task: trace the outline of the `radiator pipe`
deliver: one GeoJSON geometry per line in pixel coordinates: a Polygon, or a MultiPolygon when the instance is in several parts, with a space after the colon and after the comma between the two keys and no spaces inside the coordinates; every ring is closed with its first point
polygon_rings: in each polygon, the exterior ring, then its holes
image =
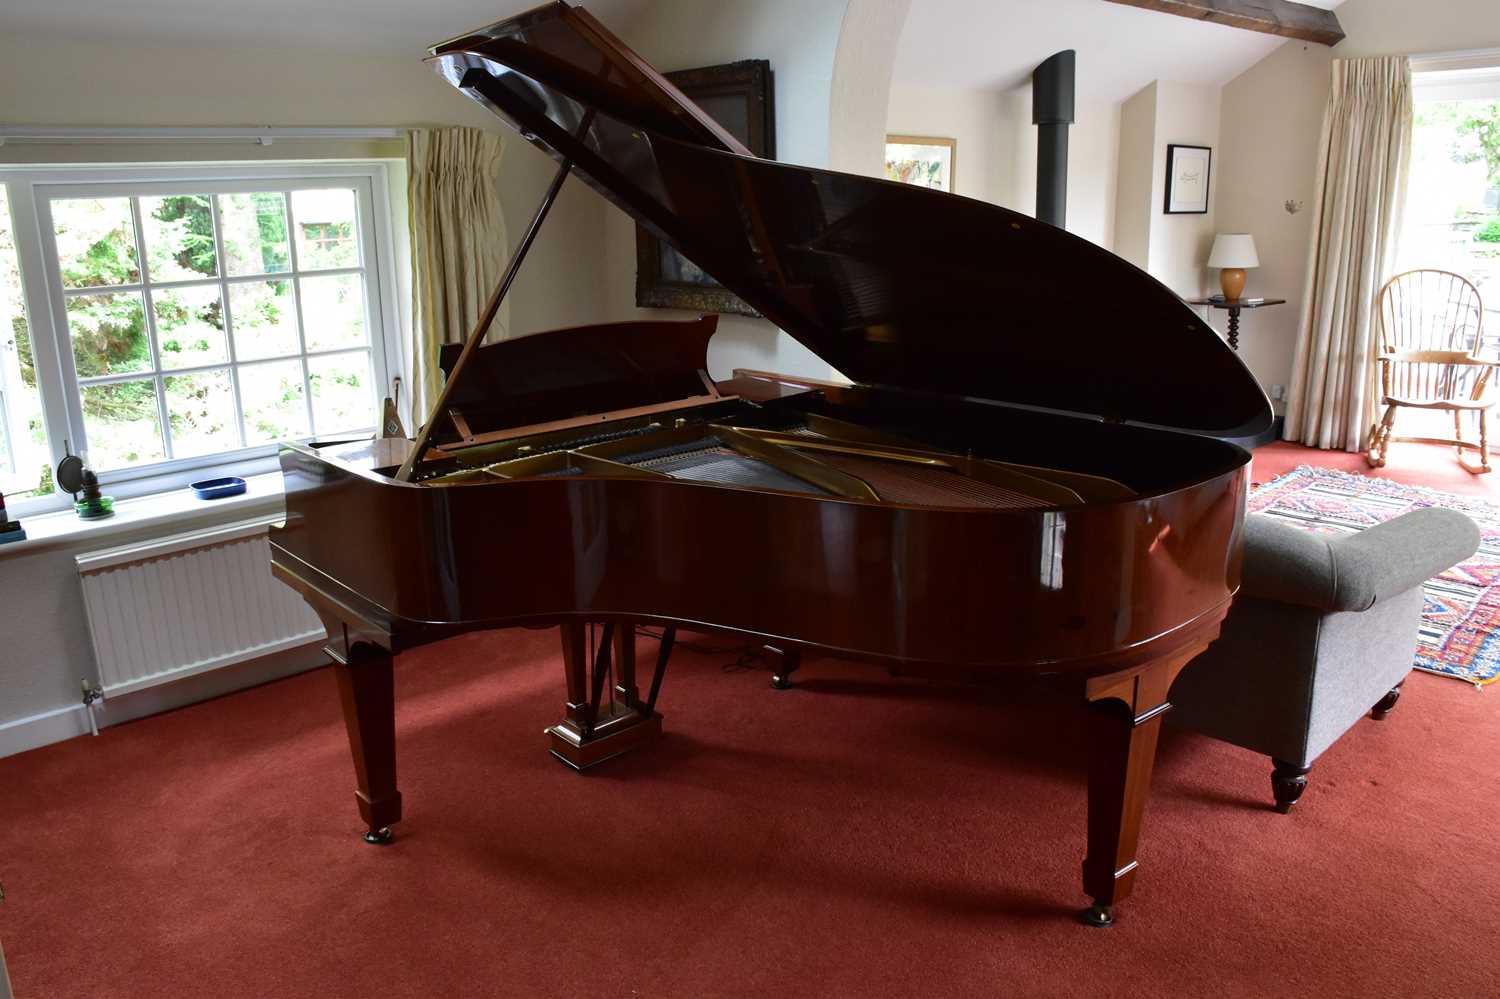
{"type": "Polygon", "coordinates": [[[1069,126],[1075,121],[1075,95],[1076,51],[1063,50],[1050,57],[1035,69],[1033,75],[1033,121],[1038,127],[1038,154],[1036,218],[1062,229],[1066,223],[1066,208],[1069,126]]]}

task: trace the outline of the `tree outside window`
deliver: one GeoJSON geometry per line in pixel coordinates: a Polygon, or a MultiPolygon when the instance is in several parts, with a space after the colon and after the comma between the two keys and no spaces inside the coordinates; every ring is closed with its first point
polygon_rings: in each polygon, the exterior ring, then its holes
{"type": "Polygon", "coordinates": [[[53,487],[51,470],[67,448],[84,455],[113,495],[127,498],[175,488],[210,474],[256,474],[275,470],[279,441],[359,437],[379,425],[377,389],[395,362],[396,333],[377,235],[388,224],[385,166],[369,162],[336,169],[319,164],[65,168],[0,168],[0,487],[19,514],[61,508],[67,501],[53,487]]]}
{"type": "Polygon", "coordinates": [[[1401,269],[1434,268],[1460,273],[1476,285],[1486,302],[1485,333],[1489,355],[1500,353],[1500,100],[1419,101],[1416,112],[1407,211],[1400,247],[1401,269]]]}
{"type": "Polygon", "coordinates": [[[15,499],[51,494],[50,453],[42,413],[29,326],[23,300],[17,253],[13,237],[11,212],[5,187],[0,184],[0,491],[15,499]]]}
{"type": "Polygon", "coordinates": [[[50,210],[90,463],[102,471],[229,452],[283,440],[363,429],[376,423],[355,189],[333,188],[215,194],[149,195],[51,199],[50,210]]]}

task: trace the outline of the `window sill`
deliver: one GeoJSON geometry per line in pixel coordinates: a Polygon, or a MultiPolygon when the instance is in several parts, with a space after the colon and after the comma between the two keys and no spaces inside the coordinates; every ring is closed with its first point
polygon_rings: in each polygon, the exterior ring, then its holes
{"type": "Polygon", "coordinates": [[[200,500],[187,488],[115,502],[115,516],[100,520],[83,521],[71,510],[20,517],[28,540],[0,545],[0,560],[85,541],[104,543],[111,538],[122,534],[155,530],[164,535],[201,526],[206,521],[261,515],[282,509],[284,494],[280,471],[246,478],[246,493],[217,500],[200,500]]]}

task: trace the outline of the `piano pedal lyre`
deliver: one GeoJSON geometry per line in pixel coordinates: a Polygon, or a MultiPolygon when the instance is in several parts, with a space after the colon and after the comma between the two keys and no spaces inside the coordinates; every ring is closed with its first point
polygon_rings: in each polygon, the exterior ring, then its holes
{"type": "Polygon", "coordinates": [[[569,622],[560,626],[568,694],[565,719],[545,730],[552,755],[577,770],[584,770],[660,737],[662,717],[654,709],[675,637],[675,628],[669,627],[664,630],[649,694],[643,702],[638,693],[635,674],[635,625],[628,622],[605,622],[597,647],[590,640],[590,625],[586,622],[569,622]],[[607,677],[615,678],[608,700],[601,703],[607,677]]]}

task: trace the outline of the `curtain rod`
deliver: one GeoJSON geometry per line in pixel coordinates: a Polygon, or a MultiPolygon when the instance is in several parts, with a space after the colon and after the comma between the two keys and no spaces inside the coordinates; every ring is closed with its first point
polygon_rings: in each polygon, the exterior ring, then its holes
{"type": "Polygon", "coordinates": [[[404,130],[395,128],[337,127],[235,127],[225,128],[203,127],[99,127],[0,125],[0,145],[10,142],[67,143],[184,141],[189,142],[253,142],[268,147],[278,140],[310,140],[392,139],[403,138],[404,130]]]}

